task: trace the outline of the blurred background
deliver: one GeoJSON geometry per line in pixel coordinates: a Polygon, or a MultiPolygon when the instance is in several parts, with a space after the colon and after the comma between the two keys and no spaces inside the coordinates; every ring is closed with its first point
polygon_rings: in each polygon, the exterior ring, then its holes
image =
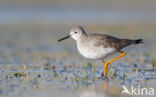
{"type": "MultiPolygon", "coordinates": [[[[67,34],[73,26],[82,25],[88,33],[104,33],[116,36],[122,38],[133,38],[131,39],[139,38],[143,38],[147,44],[147,42],[155,42],[156,28],[156,11],[155,13],[156,6],[156,2],[152,0],[144,0],[140,1],[132,0],[121,0],[117,1],[111,0],[107,1],[103,0],[93,1],[95,0],[80,0],[76,1],[70,0],[65,1],[51,0],[11,0],[13,1],[7,0],[1,0],[0,3],[0,46],[9,44],[29,47],[27,46],[44,45],[53,45],[53,46],[57,45],[56,40],[63,36],[67,34]]],[[[73,44],[74,42],[69,41],[65,43],[73,44]]]]}
{"type": "MultiPolygon", "coordinates": [[[[88,33],[104,33],[116,36],[122,38],[132,38],[130,39],[143,38],[146,43],[150,42],[155,42],[155,38],[156,32],[156,11],[155,13],[156,6],[156,2],[152,0],[144,0],[140,1],[132,0],[121,0],[117,1],[111,0],[100,0],[96,1],[92,0],[80,0],[76,1],[70,0],[65,1],[51,0],[11,0],[13,1],[7,0],[1,0],[0,3],[0,46],[5,45],[15,45],[23,47],[33,46],[40,45],[47,45],[51,46],[55,48],[58,43],[56,43],[56,40],[63,36],[67,34],[73,26],[82,25],[88,33]]],[[[68,40],[67,44],[73,45],[75,43],[68,40]]],[[[154,48],[155,47],[155,43],[154,44],[154,48]]]]}
{"type": "MultiPolygon", "coordinates": [[[[138,46],[131,46],[130,49],[126,48],[125,50],[131,54],[120,60],[126,64],[154,64],[155,67],[156,59],[155,61],[156,55],[156,37],[156,1],[152,0],[75,0],[67,0],[63,1],[59,0],[0,0],[0,61],[1,67],[6,65],[13,66],[11,65],[17,66],[25,65],[27,66],[40,65],[42,66],[46,64],[54,65],[59,66],[61,63],[61,66],[67,64],[82,64],[83,57],[79,55],[78,50],[77,52],[75,41],[71,39],[65,41],[61,43],[57,43],[57,40],[68,34],[71,28],[78,25],[83,26],[87,33],[102,33],[112,35],[121,38],[125,38],[136,39],[143,38],[145,43],[138,46]]],[[[6,94],[8,97],[8,90],[0,89],[1,90],[0,94],[6,94]]],[[[13,94],[17,96],[21,88],[13,94]]],[[[101,64],[100,66],[104,66],[98,60],[97,64],[101,64]]],[[[49,93],[44,95],[50,95],[51,91],[45,91],[49,93]]],[[[38,91],[35,96],[39,93],[38,96],[41,96],[38,91]]],[[[6,84],[1,83],[2,86],[5,86],[6,84]]],[[[70,93],[74,90],[72,90],[68,93],[70,93]]],[[[99,69],[102,71],[104,69],[99,69]]],[[[51,89],[52,87],[48,88],[51,89]]]]}

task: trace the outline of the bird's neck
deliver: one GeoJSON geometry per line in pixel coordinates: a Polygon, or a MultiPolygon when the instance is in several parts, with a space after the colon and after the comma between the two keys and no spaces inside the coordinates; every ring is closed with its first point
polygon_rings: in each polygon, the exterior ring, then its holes
{"type": "Polygon", "coordinates": [[[76,40],[78,42],[82,42],[86,40],[88,36],[87,34],[83,34],[80,36],[81,37],[76,40]]]}

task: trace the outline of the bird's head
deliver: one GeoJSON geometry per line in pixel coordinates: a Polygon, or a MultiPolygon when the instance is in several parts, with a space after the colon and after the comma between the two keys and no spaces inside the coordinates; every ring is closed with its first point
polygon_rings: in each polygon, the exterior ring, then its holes
{"type": "Polygon", "coordinates": [[[87,35],[84,30],[83,27],[79,26],[75,26],[77,27],[73,27],[70,32],[69,35],[68,35],[65,37],[58,40],[58,42],[59,42],[66,39],[71,37],[72,38],[76,40],[81,39],[79,38],[83,35],[87,35]]]}

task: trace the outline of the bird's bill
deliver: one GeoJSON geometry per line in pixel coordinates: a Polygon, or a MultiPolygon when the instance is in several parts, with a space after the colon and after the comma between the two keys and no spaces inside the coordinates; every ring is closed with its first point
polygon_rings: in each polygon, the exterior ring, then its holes
{"type": "Polygon", "coordinates": [[[60,42],[71,37],[71,35],[69,35],[67,36],[62,38],[57,41],[60,42]]]}

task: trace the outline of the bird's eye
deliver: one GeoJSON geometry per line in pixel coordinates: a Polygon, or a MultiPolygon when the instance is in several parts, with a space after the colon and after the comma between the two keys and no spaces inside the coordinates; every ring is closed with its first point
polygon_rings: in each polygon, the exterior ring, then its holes
{"type": "Polygon", "coordinates": [[[75,34],[77,33],[76,31],[75,34]]]}

